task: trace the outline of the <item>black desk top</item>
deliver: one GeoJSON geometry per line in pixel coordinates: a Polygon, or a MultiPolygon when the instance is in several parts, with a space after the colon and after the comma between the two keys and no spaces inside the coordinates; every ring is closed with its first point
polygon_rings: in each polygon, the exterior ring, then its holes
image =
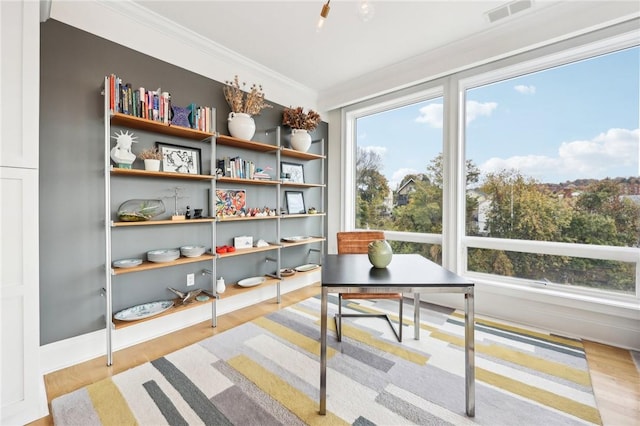
{"type": "Polygon", "coordinates": [[[394,254],[391,263],[385,268],[374,268],[369,261],[367,254],[349,254],[345,255],[325,255],[322,265],[322,277],[321,281],[323,287],[338,287],[379,285],[383,287],[464,287],[473,286],[473,283],[429,260],[417,254],[394,254]]]}

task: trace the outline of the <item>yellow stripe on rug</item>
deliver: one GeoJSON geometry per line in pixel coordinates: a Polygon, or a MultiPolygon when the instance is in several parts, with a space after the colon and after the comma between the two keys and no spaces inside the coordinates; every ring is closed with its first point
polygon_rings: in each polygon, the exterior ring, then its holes
{"type": "Polygon", "coordinates": [[[325,416],[320,416],[318,412],[319,408],[318,403],[314,401],[305,394],[293,387],[287,382],[244,355],[240,355],[228,360],[228,364],[238,371],[262,390],[288,409],[301,419],[305,423],[309,425],[321,425],[325,424],[338,425],[348,425],[348,423],[328,411],[325,416]]]}
{"type": "MultiPolygon", "coordinates": [[[[589,372],[571,367],[565,364],[543,359],[538,357],[515,351],[496,345],[476,344],[476,351],[519,365],[557,377],[566,379],[575,383],[586,386],[591,386],[589,372]]],[[[460,347],[464,347],[464,339],[462,338],[438,331],[431,334],[431,337],[453,344],[460,347]]]]}
{"type": "Polygon", "coordinates": [[[116,425],[120,426],[129,425],[136,425],[138,424],[126,401],[115,384],[108,378],[87,386],[87,391],[90,397],[95,410],[101,421],[102,425],[116,425]]]}
{"type": "MultiPolygon", "coordinates": [[[[475,323],[489,326],[500,330],[504,330],[533,337],[547,341],[565,345],[583,350],[583,345],[578,341],[568,338],[538,332],[514,326],[508,325],[503,323],[499,323],[488,320],[475,318],[475,323]]],[[[464,320],[464,313],[457,311],[450,315],[464,320]]]]}
{"type": "MultiPolygon", "coordinates": [[[[255,324],[263,328],[308,352],[320,356],[320,342],[310,338],[287,327],[270,320],[265,317],[261,317],[251,321],[255,324]]],[[[327,347],[327,359],[332,358],[336,353],[335,349],[327,347]]]]}
{"type": "Polygon", "coordinates": [[[476,378],[479,380],[521,396],[532,400],[593,423],[602,424],[601,418],[597,409],[568,398],[544,390],[504,376],[481,368],[476,368],[476,378]]]}

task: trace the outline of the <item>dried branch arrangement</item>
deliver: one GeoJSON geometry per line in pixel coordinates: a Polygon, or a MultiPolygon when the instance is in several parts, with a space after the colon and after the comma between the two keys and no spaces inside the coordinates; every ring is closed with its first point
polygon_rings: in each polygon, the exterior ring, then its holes
{"type": "Polygon", "coordinates": [[[162,160],[162,155],[158,149],[159,148],[148,148],[150,149],[145,149],[138,154],[138,158],[143,159],[149,159],[162,160]]]}
{"type": "Polygon", "coordinates": [[[251,115],[258,115],[264,108],[272,108],[272,105],[266,103],[264,97],[264,93],[261,85],[252,84],[249,92],[245,91],[246,83],[243,82],[241,86],[237,74],[232,81],[225,81],[225,86],[223,90],[225,98],[230,107],[232,112],[239,113],[245,113],[251,115]]]}
{"type": "Polygon", "coordinates": [[[321,120],[320,114],[310,109],[306,114],[301,106],[296,108],[285,108],[283,112],[283,119],[282,124],[295,129],[301,129],[309,131],[313,131],[317,127],[321,120]]]}

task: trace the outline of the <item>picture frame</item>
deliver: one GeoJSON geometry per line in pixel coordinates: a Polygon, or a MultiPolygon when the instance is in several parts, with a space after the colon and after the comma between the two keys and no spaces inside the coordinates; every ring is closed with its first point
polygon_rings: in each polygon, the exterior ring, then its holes
{"type": "Polygon", "coordinates": [[[216,216],[236,216],[246,212],[246,191],[242,189],[232,189],[228,190],[220,189],[216,189],[216,216]]]}
{"type": "Polygon", "coordinates": [[[304,174],[303,165],[301,164],[285,162],[281,162],[281,176],[285,176],[287,173],[290,176],[287,182],[298,183],[304,183],[304,174]]]}
{"type": "Polygon", "coordinates": [[[287,214],[305,214],[306,212],[303,193],[302,191],[285,191],[285,196],[287,208],[287,214]]]}
{"type": "Polygon", "coordinates": [[[170,172],[188,174],[201,174],[201,149],[170,144],[162,142],[156,142],[156,146],[161,154],[162,156],[162,170],[166,172],[170,172]]]}

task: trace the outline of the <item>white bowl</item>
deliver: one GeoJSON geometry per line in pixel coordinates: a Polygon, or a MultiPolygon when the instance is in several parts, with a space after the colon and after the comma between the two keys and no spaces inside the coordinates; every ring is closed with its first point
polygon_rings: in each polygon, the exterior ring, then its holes
{"type": "Polygon", "coordinates": [[[159,250],[154,250],[147,252],[147,259],[151,262],[158,263],[169,262],[177,259],[180,257],[180,253],[178,249],[157,249],[159,250]]]}
{"type": "Polygon", "coordinates": [[[239,286],[244,287],[252,287],[257,286],[261,284],[266,281],[266,277],[262,276],[257,276],[259,277],[252,277],[241,280],[238,283],[239,286]]]}
{"type": "Polygon", "coordinates": [[[206,251],[206,247],[204,246],[184,246],[180,247],[180,252],[182,256],[189,257],[198,257],[202,255],[206,251]]]}

